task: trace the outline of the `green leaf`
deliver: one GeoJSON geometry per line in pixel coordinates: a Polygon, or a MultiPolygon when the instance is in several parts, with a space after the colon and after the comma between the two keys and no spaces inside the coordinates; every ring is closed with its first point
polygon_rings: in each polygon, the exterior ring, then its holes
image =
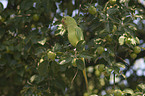
{"type": "Polygon", "coordinates": [[[109,18],[113,23],[119,24],[121,22],[120,19],[115,17],[116,16],[110,15],[109,18]]]}
{"type": "Polygon", "coordinates": [[[120,70],[120,68],[116,66],[113,66],[113,68],[116,74],[118,74],[120,70]]]}
{"type": "Polygon", "coordinates": [[[63,64],[65,65],[61,65],[59,66],[59,70],[63,72],[63,71],[67,71],[66,70],[68,66],[69,65],[63,64]]]}
{"type": "Polygon", "coordinates": [[[104,52],[103,51],[102,56],[104,59],[104,60],[108,62],[108,64],[111,64],[111,59],[109,57],[109,53],[108,52],[104,52]]]}
{"type": "Polygon", "coordinates": [[[119,44],[122,45],[124,44],[125,37],[124,36],[120,36],[119,39],[119,44]]]}
{"type": "Polygon", "coordinates": [[[132,19],[131,17],[126,17],[123,22],[124,23],[128,23],[133,20],[132,19]]]}
{"type": "Polygon", "coordinates": [[[53,82],[52,80],[53,87],[55,84],[55,86],[61,90],[62,90],[63,94],[65,91],[65,86],[66,88],[65,84],[64,80],[63,80],[60,78],[56,78],[53,82]]]}
{"type": "Polygon", "coordinates": [[[78,69],[83,70],[85,68],[84,63],[81,59],[77,59],[76,61],[77,67],[78,69]]]}
{"type": "Polygon", "coordinates": [[[143,90],[145,90],[145,84],[142,83],[137,86],[139,87],[143,90]]]}
{"type": "Polygon", "coordinates": [[[107,10],[107,14],[111,15],[116,13],[118,10],[119,9],[114,8],[110,8],[107,10]]]}
{"type": "Polygon", "coordinates": [[[44,45],[46,42],[47,38],[45,38],[39,41],[38,42],[39,44],[44,45]]]}
{"type": "Polygon", "coordinates": [[[60,51],[62,47],[63,46],[58,43],[56,43],[53,48],[54,53],[56,51],[60,51]]]}
{"type": "Polygon", "coordinates": [[[110,28],[109,22],[107,22],[106,25],[106,31],[109,32],[111,31],[110,28]]]}
{"type": "Polygon", "coordinates": [[[0,1],[0,14],[2,12],[4,8],[2,3],[0,1]]]}
{"type": "Polygon", "coordinates": [[[32,0],[29,2],[26,0],[24,0],[21,4],[20,6],[22,7],[19,7],[23,10],[28,10],[29,8],[33,7],[33,2],[34,4],[33,0],[32,0]]]}
{"type": "Polygon", "coordinates": [[[43,62],[39,64],[38,69],[38,73],[42,76],[46,76],[48,71],[48,62],[43,62]]]}
{"type": "Polygon", "coordinates": [[[91,55],[87,54],[79,54],[80,57],[90,60],[92,57],[91,55]]]}
{"type": "Polygon", "coordinates": [[[34,81],[35,83],[35,80],[38,85],[41,81],[42,83],[45,77],[40,75],[36,75],[34,81]]]}
{"type": "Polygon", "coordinates": [[[68,63],[72,63],[71,62],[73,58],[71,57],[69,57],[64,59],[58,64],[63,65],[68,63]]]}
{"type": "Polygon", "coordinates": [[[20,75],[22,78],[24,74],[24,68],[22,67],[23,68],[19,68],[16,70],[18,75],[20,75]]]}
{"type": "Polygon", "coordinates": [[[123,92],[125,93],[134,94],[134,91],[132,89],[126,88],[123,92]]]}
{"type": "Polygon", "coordinates": [[[136,45],[136,39],[134,38],[129,39],[131,40],[131,44],[136,45]]]}
{"type": "Polygon", "coordinates": [[[73,78],[77,70],[77,68],[74,69],[74,67],[72,67],[68,68],[65,72],[65,76],[71,81],[73,78]]]}
{"type": "Polygon", "coordinates": [[[135,39],[137,44],[140,44],[139,38],[137,36],[135,39]]]}
{"type": "Polygon", "coordinates": [[[39,57],[43,55],[45,51],[42,47],[38,47],[40,48],[35,49],[35,55],[39,57]]]}
{"type": "Polygon", "coordinates": [[[38,77],[38,75],[33,75],[32,77],[31,75],[30,81],[31,83],[35,81],[38,77]]]}
{"type": "Polygon", "coordinates": [[[50,63],[49,70],[48,68],[49,72],[52,72],[53,74],[57,74],[61,71],[63,71],[59,69],[62,69],[59,67],[64,65],[59,65],[58,62],[54,61],[51,61],[50,63]]]}
{"type": "Polygon", "coordinates": [[[81,40],[77,43],[76,50],[79,51],[83,51],[85,47],[85,43],[87,43],[83,40],[81,40]]]}
{"type": "Polygon", "coordinates": [[[57,30],[58,31],[54,31],[58,33],[55,33],[56,36],[59,35],[63,36],[64,35],[66,31],[62,24],[59,24],[57,30]]]}
{"type": "Polygon", "coordinates": [[[119,67],[125,68],[125,65],[121,63],[116,63],[115,65],[119,67]]]}
{"type": "Polygon", "coordinates": [[[105,28],[107,32],[111,32],[113,28],[113,22],[112,24],[109,20],[106,24],[105,28]]]}

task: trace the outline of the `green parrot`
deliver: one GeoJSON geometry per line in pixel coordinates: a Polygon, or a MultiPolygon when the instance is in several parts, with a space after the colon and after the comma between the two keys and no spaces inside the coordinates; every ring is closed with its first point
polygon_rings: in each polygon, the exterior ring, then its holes
{"type": "MultiPolygon", "coordinates": [[[[84,38],[82,30],[80,27],[78,27],[76,22],[75,19],[69,16],[64,16],[66,17],[62,18],[62,22],[65,27],[66,25],[66,28],[68,32],[68,39],[71,44],[72,44],[75,48],[77,44],[80,40],[84,40],[84,38]]],[[[86,74],[86,69],[84,68],[83,73],[85,79],[87,90],[88,88],[88,82],[86,74]]],[[[82,59],[84,63],[84,65],[85,67],[85,62],[83,57],[82,59]]]]}
{"type": "Polygon", "coordinates": [[[75,19],[69,16],[65,16],[62,20],[63,25],[65,25],[67,29],[68,33],[68,38],[71,44],[76,47],[77,43],[81,40],[84,40],[83,33],[80,27],[78,27],[76,22],[75,19]]]}

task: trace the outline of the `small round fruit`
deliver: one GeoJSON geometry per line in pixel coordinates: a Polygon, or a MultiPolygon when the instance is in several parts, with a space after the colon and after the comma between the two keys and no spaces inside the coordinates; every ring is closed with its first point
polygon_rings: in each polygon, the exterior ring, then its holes
{"type": "Polygon", "coordinates": [[[109,0],[110,4],[112,4],[112,5],[116,3],[116,0],[109,0]]]}
{"type": "Polygon", "coordinates": [[[48,59],[55,60],[56,54],[53,52],[50,51],[46,54],[48,55],[48,59]]]}
{"type": "Polygon", "coordinates": [[[139,46],[135,46],[134,49],[134,53],[136,53],[137,54],[141,52],[141,48],[139,46]]]}
{"type": "Polygon", "coordinates": [[[97,76],[100,76],[100,71],[97,69],[95,72],[96,77],[97,76]]]}
{"type": "Polygon", "coordinates": [[[112,52],[108,54],[111,55],[109,56],[115,57],[115,54],[112,52]]]}
{"type": "Polygon", "coordinates": [[[101,46],[97,48],[97,53],[100,54],[101,54],[105,51],[103,47],[101,46]]]}
{"type": "Polygon", "coordinates": [[[104,64],[99,64],[98,66],[98,70],[101,72],[105,71],[104,70],[105,66],[104,64]]]}
{"type": "Polygon", "coordinates": [[[94,69],[94,67],[90,66],[87,68],[87,70],[89,73],[93,73],[94,69]]]}
{"type": "Polygon", "coordinates": [[[36,27],[33,23],[31,26],[31,28],[35,28],[36,27]]]}
{"type": "Polygon", "coordinates": [[[88,93],[84,93],[84,95],[82,96],[89,96],[89,94],[88,93]]]}
{"type": "Polygon", "coordinates": [[[137,54],[135,53],[131,53],[130,56],[133,60],[134,59],[137,57],[137,54]]]}
{"type": "Polygon", "coordinates": [[[121,90],[115,90],[114,92],[114,96],[122,96],[122,94],[121,90]]]}
{"type": "Polygon", "coordinates": [[[92,85],[89,85],[88,89],[91,90],[95,89],[93,88],[95,87],[91,84],[92,85]]]}
{"type": "Polygon", "coordinates": [[[36,14],[33,15],[33,20],[36,21],[40,20],[39,19],[39,16],[36,14]]]}
{"type": "Polygon", "coordinates": [[[97,12],[95,7],[94,6],[90,6],[88,10],[89,13],[93,15],[97,13],[95,12],[97,12]]]}

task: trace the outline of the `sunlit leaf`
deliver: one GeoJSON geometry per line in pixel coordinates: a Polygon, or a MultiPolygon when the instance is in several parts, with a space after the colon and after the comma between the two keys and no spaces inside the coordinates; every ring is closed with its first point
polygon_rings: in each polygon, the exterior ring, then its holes
{"type": "Polygon", "coordinates": [[[72,57],[70,57],[63,59],[59,64],[61,65],[69,63],[71,63],[72,59],[72,57]]]}
{"type": "Polygon", "coordinates": [[[124,36],[120,36],[119,39],[119,44],[122,45],[124,44],[125,37],[124,36]]]}
{"type": "Polygon", "coordinates": [[[137,85],[144,90],[145,88],[145,84],[141,83],[142,84],[137,85]]]}
{"type": "Polygon", "coordinates": [[[132,89],[126,88],[123,92],[131,94],[135,93],[134,92],[132,89]]]}
{"type": "Polygon", "coordinates": [[[45,44],[47,39],[45,38],[37,42],[40,44],[43,45],[45,44]]]}
{"type": "Polygon", "coordinates": [[[125,68],[125,65],[121,63],[116,63],[116,66],[120,67],[125,68]]]}

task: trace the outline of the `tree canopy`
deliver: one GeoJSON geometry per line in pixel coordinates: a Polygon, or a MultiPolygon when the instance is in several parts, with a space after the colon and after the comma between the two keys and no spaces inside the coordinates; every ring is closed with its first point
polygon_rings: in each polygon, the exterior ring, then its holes
{"type": "Polygon", "coordinates": [[[145,52],[145,0],[8,0],[7,8],[4,8],[2,3],[0,3],[0,95],[3,96],[94,96],[98,95],[99,96],[103,95],[108,96],[136,96],[145,94],[145,64],[144,60],[145,52]],[[84,40],[79,41],[75,47],[71,45],[68,39],[68,31],[61,21],[64,16],[69,16],[73,17],[83,32],[84,40]],[[86,69],[88,84],[88,90],[82,73],[82,69],[86,69]],[[82,58],[84,58],[85,66],[84,65],[82,58]]]}

